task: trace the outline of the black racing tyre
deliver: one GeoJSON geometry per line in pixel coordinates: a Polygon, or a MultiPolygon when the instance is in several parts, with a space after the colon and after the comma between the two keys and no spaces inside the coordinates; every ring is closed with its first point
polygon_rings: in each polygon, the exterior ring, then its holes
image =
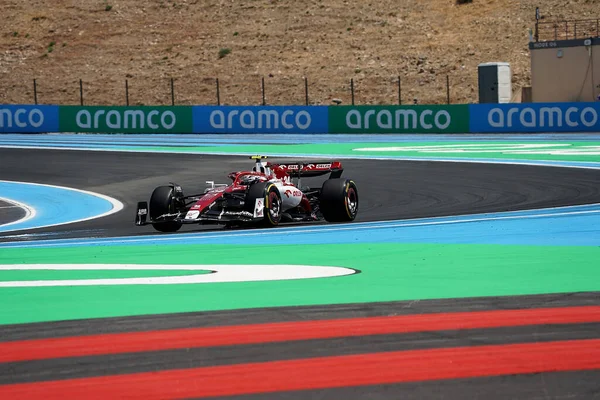
{"type": "Polygon", "coordinates": [[[329,222],[349,222],[354,220],[357,214],[359,201],[357,188],[355,182],[349,179],[338,178],[336,179],[329,179],[325,181],[322,187],[320,197],[320,210],[325,220],[329,222]]]}
{"type": "Polygon", "coordinates": [[[281,219],[282,211],[282,202],[280,193],[275,184],[268,182],[260,182],[250,186],[245,202],[247,211],[254,213],[256,207],[261,208],[263,218],[260,222],[260,225],[267,227],[273,227],[278,225],[281,219]]]}
{"type": "MultiPolygon", "coordinates": [[[[160,186],[154,190],[151,196],[149,206],[149,211],[150,219],[153,220],[165,214],[175,213],[176,211],[173,199],[174,195],[174,188],[171,186],[160,186]]],[[[182,224],[181,222],[173,221],[166,221],[164,222],[160,222],[152,223],[152,225],[157,231],[164,232],[176,232],[181,228],[182,224]]]]}

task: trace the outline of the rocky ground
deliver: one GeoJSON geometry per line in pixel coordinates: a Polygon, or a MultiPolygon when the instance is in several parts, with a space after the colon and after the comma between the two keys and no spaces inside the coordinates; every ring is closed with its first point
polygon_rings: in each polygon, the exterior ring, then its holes
{"type": "Polygon", "coordinates": [[[398,80],[400,76],[403,103],[446,103],[446,79],[448,75],[452,103],[477,103],[477,65],[482,62],[505,61],[512,65],[514,90],[529,85],[528,29],[535,26],[535,6],[540,6],[543,20],[600,18],[600,0],[476,0],[459,6],[455,0],[153,0],[3,0],[0,15],[3,22],[0,32],[0,103],[34,103],[33,78],[37,81],[38,101],[44,104],[80,104],[79,79],[83,82],[84,103],[88,105],[125,105],[125,84],[128,80],[130,104],[166,105],[171,103],[170,79],[174,78],[175,104],[215,104],[217,100],[215,78],[219,79],[221,104],[262,104],[261,79],[265,80],[265,95],[267,104],[305,104],[304,77],[308,79],[309,100],[310,104],[331,104],[333,99],[340,99],[345,104],[351,103],[350,80],[354,80],[356,104],[385,104],[398,102],[398,80]]]}

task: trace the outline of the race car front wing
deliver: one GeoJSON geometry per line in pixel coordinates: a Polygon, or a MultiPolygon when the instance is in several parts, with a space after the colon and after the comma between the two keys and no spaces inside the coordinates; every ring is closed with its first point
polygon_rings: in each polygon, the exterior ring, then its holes
{"type": "Polygon", "coordinates": [[[157,223],[172,221],[178,222],[183,224],[214,223],[243,222],[254,222],[259,221],[263,218],[255,218],[252,212],[244,211],[228,211],[224,209],[218,210],[206,210],[201,214],[192,218],[186,218],[187,213],[181,212],[169,214],[164,214],[158,217],[153,220],[148,218],[148,202],[138,202],[135,220],[135,225],[142,226],[157,223]]]}

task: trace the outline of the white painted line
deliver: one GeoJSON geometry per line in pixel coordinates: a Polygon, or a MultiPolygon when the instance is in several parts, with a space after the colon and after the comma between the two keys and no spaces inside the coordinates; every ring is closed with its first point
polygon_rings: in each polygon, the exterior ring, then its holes
{"type": "Polygon", "coordinates": [[[506,143],[500,144],[496,143],[492,144],[488,143],[472,144],[467,144],[436,145],[376,147],[364,147],[354,148],[353,151],[364,152],[413,152],[426,154],[429,153],[457,153],[461,154],[474,153],[475,157],[478,153],[501,153],[507,155],[532,154],[547,155],[600,155],[600,146],[586,145],[573,147],[571,143],[532,143],[522,144],[506,143]]]}
{"type": "Polygon", "coordinates": [[[17,207],[22,209],[26,212],[24,216],[18,220],[14,221],[4,224],[0,224],[1,227],[12,226],[10,225],[20,224],[32,219],[36,217],[36,210],[32,207],[24,203],[19,202],[11,199],[0,197],[0,200],[15,205],[11,207],[17,207]]]}
{"type": "Polygon", "coordinates": [[[286,280],[336,277],[354,274],[358,272],[350,268],[323,266],[289,265],[162,265],[118,264],[17,264],[15,265],[0,265],[0,271],[34,271],[38,270],[53,271],[74,271],[97,270],[109,271],[138,270],[158,270],[167,271],[171,270],[212,271],[210,274],[152,277],[126,278],[112,278],[65,280],[1,281],[0,287],[45,287],[68,286],[140,285],[162,285],[239,282],[286,280]]]}
{"type": "MultiPolygon", "coordinates": [[[[589,162],[589,165],[583,165],[587,162],[558,160],[526,160],[504,159],[470,159],[465,157],[464,159],[450,159],[431,157],[423,157],[379,156],[324,154],[309,154],[269,153],[271,157],[294,158],[308,159],[313,158],[327,158],[361,160],[404,161],[439,162],[464,163],[486,164],[517,165],[550,167],[569,168],[600,169],[600,162],[589,162]],[[560,164],[559,163],[577,162],[581,165],[570,165],[560,164]]],[[[182,151],[142,149],[96,148],[77,148],[37,146],[16,146],[12,145],[8,146],[0,145],[1,148],[63,150],[80,151],[117,152],[169,154],[187,154],[215,156],[242,156],[253,155],[257,152],[214,152],[192,151],[182,151]]]]}
{"type": "MultiPolygon", "coordinates": [[[[76,223],[104,217],[121,211],[124,207],[123,203],[111,197],[99,193],[73,188],[61,186],[19,181],[0,180],[0,183],[5,182],[7,183],[20,184],[45,187],[76,192],[99,198],[104,200],[110,203],[112,207],[111,209],[101,214],[75,220],[57,223],[40,225],[38,226],[18,228],[3,232],[13,232],[21,230],[37,229],[56,226],[76,223]]],[[[0,198],[2,200],[16,204],[29,210],[31,214],[27,219],[23,219],[0,226],[4,227],[18,223],[22,223],[35,217],[35,209],[11,199],[0,198]]]]}
{"type": "Polygon", "coordinates": [[[396,146],[370,147],[354,148],[353,151],[368,152],[399,152],[403,151],[420,152],[465,152],[465,151],[477,153],[498,152],[535,148],[570,147],[571,143],[556,143],[552,144],[538,143],[517,144],[513,143],[502,144],[496,143],[486,143],[476,144],[468,143],[466,144],[431,145],[411,146],[396,146]]]}

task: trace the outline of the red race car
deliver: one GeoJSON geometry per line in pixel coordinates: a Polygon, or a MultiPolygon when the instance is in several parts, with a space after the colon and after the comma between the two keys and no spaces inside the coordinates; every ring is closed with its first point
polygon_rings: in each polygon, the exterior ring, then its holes
{"type": "Polygon", "coordinates": [[[174,232],[180,229],[183,224],[220,224],[228,226],[245,225],[276,226],[281,222],[318,221],[323,219],[329,222],[349,222],[355,219],[358,209],[358,193],[356,185],[352,180],[340,178],[344,169],[339,161],[323,162],[299,162],[283,164],[275,164],[265,161],[266,156],[251,156],[255,163],[251,171],[232,172],[228,176],[233,182],[229,184],[216,184],[212,181],[207,181],[207,187],[202,194],[186,196],[180,186],[175,184],[157,187],[153,192],[149,202],[138,202],[135,225],[143,225],[152,224],[155,229],[162,232],[174,232]],[[329,175],[320,188],[304,187],[300,185],[301,178],[314,176],[329,175]]]}

